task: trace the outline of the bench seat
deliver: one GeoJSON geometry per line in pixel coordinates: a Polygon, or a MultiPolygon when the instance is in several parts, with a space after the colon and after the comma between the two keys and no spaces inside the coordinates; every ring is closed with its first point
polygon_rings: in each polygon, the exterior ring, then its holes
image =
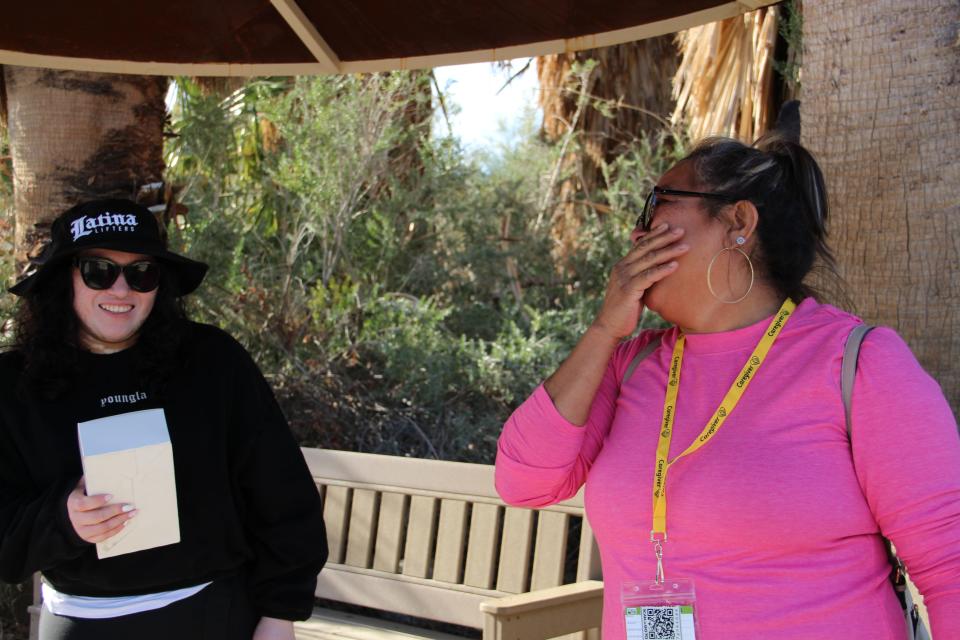
{"type": "Polygon", "coordinates": [[[296,640],[463,640],[462,636],[457,636],[437,631],[428,630],[390,621],[375,619],[356,614],[320,608],[316,608],[310,620],[295,623],[296,640]]]}

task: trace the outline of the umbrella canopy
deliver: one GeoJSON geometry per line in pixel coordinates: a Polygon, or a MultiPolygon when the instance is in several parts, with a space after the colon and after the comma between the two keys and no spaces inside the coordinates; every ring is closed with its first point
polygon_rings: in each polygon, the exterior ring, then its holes
{"type": "Polygon", "coordinates": [[[340,0],[166,0],[162,3],[132,2],[128,0],[49,0],[34,3],[19,0],[0,8],[0,64],[136,74],[213,76],[276,75],[364,72],[489,61],[594,48],[674,32],[771,4],[774,0],[671,0],[340,0]]]}

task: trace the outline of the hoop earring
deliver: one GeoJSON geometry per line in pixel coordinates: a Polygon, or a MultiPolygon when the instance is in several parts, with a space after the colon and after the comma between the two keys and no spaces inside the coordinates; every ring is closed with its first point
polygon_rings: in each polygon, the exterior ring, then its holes
{"type": "Polygon", "coordinates": [[[707,274],[707,281],[708,289],[715,299],[724,304],[735,304],[740,302],[746,298],[753,289],[755,278],[755,274],[751,259],[740,247],[743,243],[739,237],[737,240],[738,246],[728,247],[723,248],[715,254],[708,265],[707,274]],[[718,257],[726,251],[735,251],[741,254],[745,258],[750,269],[750,283],[745,293],[740,297],[735,300],[725,300],[719,297],[714,290],[711,280],[712,269],[718,257]]]}

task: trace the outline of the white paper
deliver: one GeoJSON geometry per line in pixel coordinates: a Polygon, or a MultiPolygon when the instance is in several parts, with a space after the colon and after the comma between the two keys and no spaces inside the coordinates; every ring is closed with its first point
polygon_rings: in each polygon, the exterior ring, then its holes
{"type": "Polygon", "coordinates": [[[97,545],[98,558],[106,558],[180,542],[179,522],[172,450],[163,409],[152,409],[127,413],[77,424],[87,495],[112,494],[111,504],[132,504],[138,512],[119,533],[97,545]]]}

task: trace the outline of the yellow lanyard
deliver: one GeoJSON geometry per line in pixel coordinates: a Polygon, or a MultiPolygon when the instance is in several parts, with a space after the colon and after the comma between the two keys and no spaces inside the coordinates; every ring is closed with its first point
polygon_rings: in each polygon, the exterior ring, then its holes
{"type": "Polygon", "coordinates": [[[698,450],[714,437],[738,403],[749,384],[757,372],[796,306],[792,300],[787,297],[746,363],[704,429],[690,446],[671,461],[668,459],[676,411],[685,338],[682,332],[678,337],[673,352],[665,397],[662,424],[657,448],[653,482],[653,521],[650,540],[654,542],[658,562],[657,573],[657,583],[663,580],[661,540],[666,540],[666,482],[668,469],[681,458],[698,450]]]}

